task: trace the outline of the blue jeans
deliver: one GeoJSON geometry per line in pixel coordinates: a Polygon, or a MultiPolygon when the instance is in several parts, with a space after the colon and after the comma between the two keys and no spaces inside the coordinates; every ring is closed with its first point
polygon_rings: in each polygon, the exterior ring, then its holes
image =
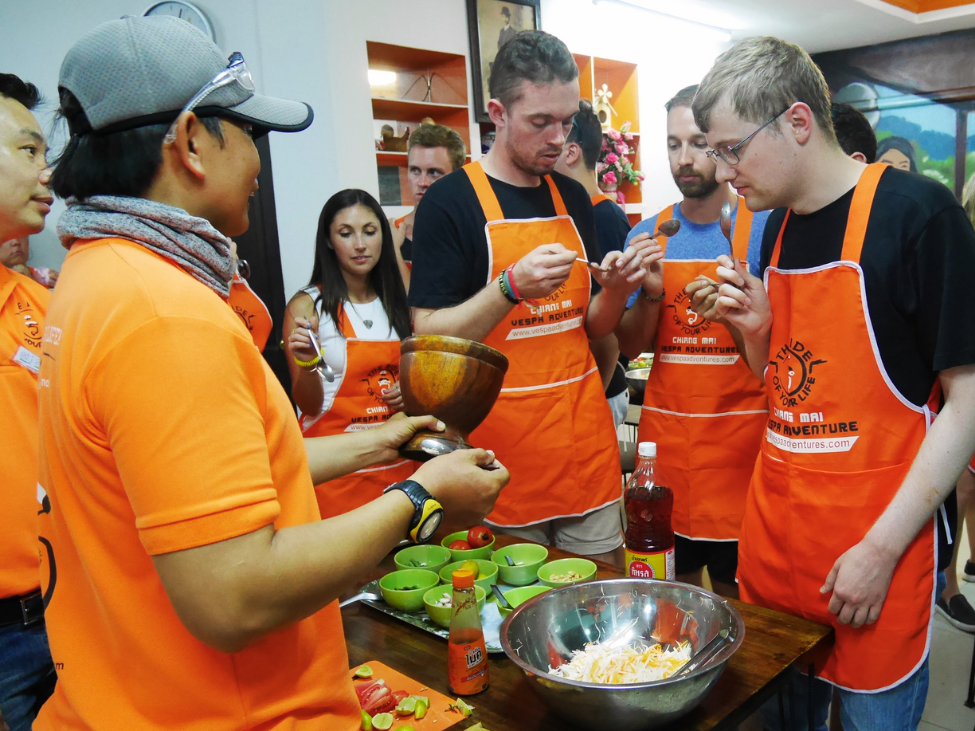
{"type": "MultiPolygon", "coordinates": [[[[921,719],[926,699],[929,680],[929,662],[926,658],[921,667],[910,677],[894,688],[878,693],[860,693],[837,689],[837,694],[844,731],[915,731],[921,719]]],[[[833,685],[817,678],[814,682],[813,719],[815,731],[826,731],[829,706],[833,693],[833,685]]],[[[791,680],[794,688],[796,731],[805,731],[808,727],[807,703],[808,699],[809,677],[794,670],[791,680]]],[[[783,689],[783,705],[786,727],[781,729],[778,698],[774,697],[762,707],[766,730],[775,731],[784,731],[790,727],[791,719],[789,690],[787,685],[783,689]]]]}
{"type": "Polygon", "coordinates": [[[0,626],[0,711],[12,731],[30,731],[31,726],[41,706],[53,692],[56,680],[56,676],[49,648],[44,621],[27,628],[17,625],[0,626]]]}

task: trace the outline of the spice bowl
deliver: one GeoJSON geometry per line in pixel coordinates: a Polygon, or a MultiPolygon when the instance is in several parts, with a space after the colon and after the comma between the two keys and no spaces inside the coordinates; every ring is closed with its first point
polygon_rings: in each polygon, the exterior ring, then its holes
{"type": "MultiPolygon", "coordinates": [[[[452,587],[441,584],[426,591],[423,597],[424,608],[431,621],[443,628],[450,628],[451,606],[441,606],[434,603],[445,595],[452,597],[452,587]]],[[[479,611],[483,610],[486,599],[486,592],[482,587],[475,585],[475,593],[479,611]]]]}
{"type": "Polygon", "coordinates": [[[588,559],[576,558],[567,558],[553,561],[542,565],[537,572],[537,578],[543,584],[550,587],[561,587],[592,580],[595,576],[597,568],[596,564],[588,559]],[[572,578],[560,578],[571,574],[576,575],[572,578]]]}
{"type": "Polygon", "coordinates": [[[548,557],[548,549],[544,546],[531,543],[511,544],[492,553],[492,561],[498,565],[500,579],[503,584],[519,587],[534,583],[537,578],[537,571],[548,557]],[[506,559],[507,555],[511,557],[515,564],[514,566],[509,566],[506,559]]]}
{"type": "Polygon", "coordinates": [[[449,546],[452,542],[459,540],[467,541],[468,531],[459,531],[448,535],[442,540],[441,545],[449,550],[452,561],[461,561],[469,559],[488,559],[491,555],[496,541],[496,537],[492,537],[491,542],[487,545],[482,547],[466,550],[450,549],[449,546]]]}
{"type": "MultiPolygon", "coordinates": [[[[476,560],[480,572],[479,577],[474,580],[475,586],[481,587],[487,593],[491,592],[491,584],[497,583],[498,566],[490,561],[482,559],[476,560]]],[[[452,576],[453,572],[461,568],[463,561],[457,561],[446,565],[440,570],[439,575],[440,580],[449,587],[452,583],[452,576]]]]}
{"type": "Polygon", "coordinates": [[[509,604],[511,608],[504,608],[499,600],[498,607],[501,617],[505,617],[521,604],[538,595],[551,590],[551,588],[543,585],[534,585],[532,586],[524,586],[504,591],[504,598],[509,604]]]}
{"type": "Polygon", "coordinates": [[[439,583],[439,575],[424,568],[394,571],[382,577],[379,582],[380,590],[385,601],[393,608],[406,612],[418,612],[423,610],[423,597],[428,590],[439,583]]]}
{"type": "Polygon", "coordinates": [[[448,563],[453,560],[449,550],[441,546],[427,544],[411,546],[404,548],[395,554],[394,561],[398,569],[408,570],[413,569],[423,569],[437,573],[448,563]]]}

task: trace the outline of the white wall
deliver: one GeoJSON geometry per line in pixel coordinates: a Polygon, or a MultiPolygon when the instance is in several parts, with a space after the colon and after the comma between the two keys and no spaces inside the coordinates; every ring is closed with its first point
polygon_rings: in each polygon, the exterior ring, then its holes
{"type": "Polygon", "coordinates": [[[561,38],[573,52],[634,63],[638,64],[641,142],[640,151],[642,171],[646,177],[643,186],[644,216],[651,216],[681,197],[670,173],[666,150],[666,116],[664,105],[677,91],[701,80],[719,54],[732,44],[711,30],[693,24],[612,2],[594,4],[592,0],[541,0],[541,16],[543,29],[561,38]]]}
{"type": "MultiPolygon", "coordinates": [[[[465,0],[194,0],[208,14],[215,27],[218,45],[226,51],[242,51],[261,93],[306,101],[315,109],[315,123],[299,134],[271,134],[271,144],[277,213],[286,292],[292,293],[306,283],[311,268],[317,217],[326,199],[341,188],[360,187],[378,196],[367,70],[366,39],[469,55],[465,0]]],[[[699,80],[728,43],[695,26],[605,1],[595,6],[591,0],[541,0],[542,27],[563,39],[572,51],[639,63],[642,136],[641,157],[645,174],[644,203],[649,214],[679,197],[666,164],[663,103],[677,90],[699,80]]],[[[48,0],[39,21],[36,0],[1,0],[0,25],[5,40],[0,45],[0,70],[15,73],[39,86],[49,102],[38,114],[47,130],[57,101],[57,80],[61,59],[81,34],[107,20],[144,11],[150,0],[48,0]]],[[[53,230],[64,204],[57,202],[44,232],[32,238],[34,264],[59,267],[64,255],[53,230]]],[[[471,119],[473,148],[478,149],[477,125],[471,119]]]]}

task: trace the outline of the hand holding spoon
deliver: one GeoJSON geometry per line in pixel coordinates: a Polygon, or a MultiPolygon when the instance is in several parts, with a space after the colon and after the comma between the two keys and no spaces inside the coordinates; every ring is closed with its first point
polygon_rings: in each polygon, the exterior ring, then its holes
{"type": "MultiPolygon", "coordinates": [[[[656,238],[660,236],[671,237],[677,233],[681,226],[681,222],[676,219],[670,219],[660,224],[653,238],[656,238]]],[[[599,271],[606,272],[610,270],[608,267],[604,267],[595,263],[582,258],[578,258],[575,260],[585,263],[591,268],[599,271]]]]}

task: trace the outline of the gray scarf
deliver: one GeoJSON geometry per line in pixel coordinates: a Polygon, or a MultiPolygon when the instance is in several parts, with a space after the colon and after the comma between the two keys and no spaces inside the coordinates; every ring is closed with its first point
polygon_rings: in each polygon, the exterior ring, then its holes
{"type": "Polygon", "coordinates": [[[234,273],[236,262],[230,239],[219,232],[205,219],[192,216],[182,209],[142,198],[109,196],[92,196],[82,202],[72,198],[67,201],[67,210],[58,221],[57,232],[65,248],[70,248],[75,240],[115,237],[131,240],[180,266],[196,279],[225,298],[229,297],[230,283],[234,273]]]}

